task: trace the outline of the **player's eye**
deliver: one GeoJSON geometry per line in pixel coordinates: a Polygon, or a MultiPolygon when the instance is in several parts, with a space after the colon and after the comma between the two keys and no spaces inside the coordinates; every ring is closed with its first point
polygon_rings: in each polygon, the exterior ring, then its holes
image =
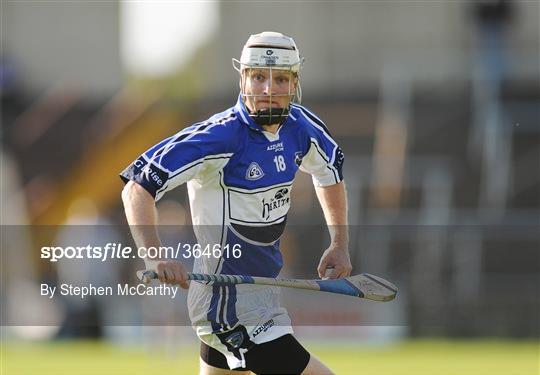
{"type": "Polygon", "coordinates": [[[289,78],[285,76],[279,76],[281,77],[277,77],[277,82],[280,84],[287,84],[289,82],[289,78]]]}
{"type": "Polygon", "coordinates": [[[252,79],[259,82],[263,81],[267,78],[261,73],[259,72],[254,72],[252,76],[252,79]]]}

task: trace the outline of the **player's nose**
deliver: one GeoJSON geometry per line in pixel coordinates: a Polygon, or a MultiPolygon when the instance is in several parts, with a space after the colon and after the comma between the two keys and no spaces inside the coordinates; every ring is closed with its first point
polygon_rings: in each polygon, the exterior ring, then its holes
{"type": "Polygon", "coordinates": [[[271,80],[266,80],[263,87],[263,93],[267,95],[274,94],[275,94],[271,80]]]}

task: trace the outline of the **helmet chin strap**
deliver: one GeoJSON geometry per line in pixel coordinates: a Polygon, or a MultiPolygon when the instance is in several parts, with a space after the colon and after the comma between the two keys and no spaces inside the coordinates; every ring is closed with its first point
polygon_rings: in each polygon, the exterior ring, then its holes
{"type": "Polygon", "coordinates": [[[263,109],[257,110],[253,112],[250,111],[250,116],[254,121],[257,124],[261,126],[278,125],[285,121],[289,114],[289,108],[270,108],[268,109],[263,109]]]}

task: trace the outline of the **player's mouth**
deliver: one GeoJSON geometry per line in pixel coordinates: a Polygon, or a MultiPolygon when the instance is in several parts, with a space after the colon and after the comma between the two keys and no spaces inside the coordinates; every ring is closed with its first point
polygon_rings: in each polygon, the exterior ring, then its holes
{"type": "Polygon", "coordinates": [[[259,100],[255,102],[258,107],[271,107],[269,106],[276,107],[280,107],[280,105],[279,103],[275,101],[265,100],[259,100]]]}

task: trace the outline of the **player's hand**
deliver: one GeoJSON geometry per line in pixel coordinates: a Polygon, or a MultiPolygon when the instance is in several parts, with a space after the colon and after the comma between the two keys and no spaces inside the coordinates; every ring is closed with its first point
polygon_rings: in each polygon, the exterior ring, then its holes
{"type": "Polygon", "coordinates": [[[157,261],[153,262],[153,267],[160,281],[167,284],[176,284],[185,289],[189,288],[189,282],[186,269],[182,262],[177,261],[173,260],[165,260],[161,261],[157,261]]]}
{"type": "Polygon", "coordinates": [[[335,279],[349,276],[352,270],[352,266],[350,260],[348,248],[335,245],[330,245],[330,248],[326,249],[321,258],[317,270],[320,278],[329,279],[335,279]],[[327,268],[333,268],[330,274],[326,275],[327,268]]]}

